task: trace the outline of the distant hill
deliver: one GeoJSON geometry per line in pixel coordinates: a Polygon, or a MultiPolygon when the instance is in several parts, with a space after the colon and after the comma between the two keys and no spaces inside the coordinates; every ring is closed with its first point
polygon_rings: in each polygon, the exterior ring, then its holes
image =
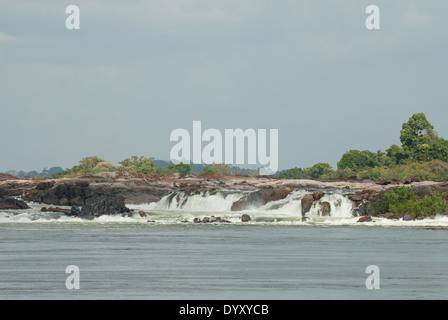
{"type": "Polygon", "coordinates": [[[46,177],[50,178],[54,173],[59,172],[64,170],[60,167],[53,167],[49,169],[45,168],[40,172],[34,171],[30,171],[26,172],[21,170],[20,171],[12,170],[5,172],[2,173],[7,174],[20,178],[24,178],[25,176],[40,177],[46,177]]]}
{"type": "MultiPolygon", "coordinates": [[[[38,177],[46,177],[51,178],[53,174],[65,170],[60,167],[53,167],[49,169],[45,168],[40,172],[34,171],[27,171],[19,170],[21,171],[14,170],[10,170],[2,173],[11,175],[20,178],[24,178],[25,176],[38,177]]],[[[259,169],[247,169],[239,168],[235,166],[230,167],[234,172],[235,174],[248,175],[253,171],[259,169]]],[[[194,164],[190,164],[191,167],[194,174],[199,174],[203,169],[210,165],[194,164]]],[[[166,169],[168,165],[172,163],[171,161],[152,159],[155,165],[166,169]]]]}
{"type": "MultiPolygon", "coordinates": [[[[248,175],[253,171],[258,169],[259,168],[251,169],[245,169],[234,166],[230,166],[231,167],[229,168],[233,170],[235,174],[248,175]]],[[[192,172],[195,174],[199,174],[204,168],[209,166],[211,165],[195,164],[189,164],[192,168],[192,172]]],[[[171,161],[159,160],[151,158],[155,165],[163,168],[167,168],[168,165],[173,163],[171,161]]]]}

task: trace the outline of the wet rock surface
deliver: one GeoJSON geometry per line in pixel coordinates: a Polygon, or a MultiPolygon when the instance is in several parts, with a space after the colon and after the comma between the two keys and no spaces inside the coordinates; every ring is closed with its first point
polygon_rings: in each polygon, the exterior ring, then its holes
{"type": "Polygon", "coordinates": [[[21,200],[10,197],[1,197],[0,200],[0,209],[5,210],[14,209],[12,210],[23,209],[27,209],[31,208],[26,204],[26,202],[21,200]]]}
{"type": "Polygon", "coordinates": [[[231,211],[239,211],[247,209],[253,207],[258,207],[264,205],[269,202],[283,199],[293,191],[289,188],[270,188],[268,189],[264,189],[255,191],[245,196],[241,200],[236,201],[232,204],[231,211]]]}

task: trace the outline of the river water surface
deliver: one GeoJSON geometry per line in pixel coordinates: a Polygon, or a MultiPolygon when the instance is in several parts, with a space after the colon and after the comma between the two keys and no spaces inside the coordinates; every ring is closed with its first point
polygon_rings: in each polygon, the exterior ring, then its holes
{"type": "Polygon", "coordinates": [[[448,227],[448,217],[444,216],[416,221],[391,220],[375,218],[373,222],[358,223],[346,199],[338,194],[326,196],[323,200],[331,203],[331,216],[322,216],[319,206],[312,208],[304,222],[300,216],[300,192],[284,200],[245,212],[253,219],[249,222],[240,222],[241,212],[230,212],[229,207],[238,197],[233,193],[209,196],[197,196],[185,199],[181,196],[153,204],[129,206],[136,211],[144,210],[148,216],[102,216],[89,221],[49,212],[41,212],[42,205],[30,204],[33,209],[0,211],[0,299],[226,299],[294,300],[302,299],[448,299],[448,254],[446,250],[448,231],[427,229],[430,227],[448,227]],[[79,289],[67,290],[66,280],[73,275],[66,272],[66,268],[73,265],[79,268],[79,289]],[[192,223],[193,217],[220,216],[232,223],[192,223]],[[367,289],[366,280],[374,275],[378,289],[367,289]],[[368,266],[377,266],[375,274],[366,273],[368,266]]]}

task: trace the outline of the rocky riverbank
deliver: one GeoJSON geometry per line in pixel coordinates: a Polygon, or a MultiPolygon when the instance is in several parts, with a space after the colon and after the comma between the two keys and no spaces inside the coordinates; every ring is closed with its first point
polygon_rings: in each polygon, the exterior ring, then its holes
{"type": "Polygon", "coordinates": [[[186,194],[199,194],[207,191],[211,192],[219,190],[241,190],[254,191],[232,204],[232,211],[239,211],[254,205],[262,205],[269,202],[285,198],[293,189],[305,189],[311,191],[302,200],[302,212],[297,214],[305,215],[314,203],[322,198],[327,190],[344,190],[361,216],[365,216],[370,214],[368,206],[363,205],[365,201],[377,201],[389,189],[396,186],[409,186],[422,196],[433,191],[443,192],[448,191],[448,182],[417,182],[393,180],[376,182],[370,181],[353,181],[349,180],[337,181],[295,180],[278,179],[266,177],[230,176],[208,175],[198,176],[190,174],[172,174],[163,176],[110,172],[59,179],[20,179],[7,175],[0,175],[0,208],[7,209],[21,208],[28,202],[33,202],[56,206],[69,206],[73,208],[66,214],[87,218],[92,218],[99,215],[124,213],[129,212],[125,204],[136,204],[156,202],[173,192],[182,191],[186,194]],[[12,201],[12,196],[16,202],[12,201]]]}

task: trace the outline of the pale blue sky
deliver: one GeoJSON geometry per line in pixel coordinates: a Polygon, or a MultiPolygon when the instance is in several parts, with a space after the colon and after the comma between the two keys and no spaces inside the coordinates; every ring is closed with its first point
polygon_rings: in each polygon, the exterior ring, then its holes
{"type": "Polygon", "coordinates": [[[171,131],[177,128],[192,129],[192,120],[201,120],[203,128],[229,129],[236,128],[279,129],[279,169],[310,166],[318,162],[328,162],[334,166],[344,152],[351,149],[384,150],[394,143],[399,144],[400,125],[416,112],[424,112],[441,137],[448,138],[447,77],[448,36],[447,2],[440,0],[417,1],[303,0],[184,0],[112,1],[88,0],[69,2],[60,1],[0,0],[0,101],[1,111],[0,170],[39,170],[53,166],[72,167],[83,157],[97,155],[115,164],[133,154],[168,160],[172,143],[169,139],[171,131]],[[369,31],[365,27],[365,7],[374,3],[381,9],[381,29],[369,31]],[[81,12],[81,30],[67,30],[65,8],[70,4],[78,5],[81,12]]]}

